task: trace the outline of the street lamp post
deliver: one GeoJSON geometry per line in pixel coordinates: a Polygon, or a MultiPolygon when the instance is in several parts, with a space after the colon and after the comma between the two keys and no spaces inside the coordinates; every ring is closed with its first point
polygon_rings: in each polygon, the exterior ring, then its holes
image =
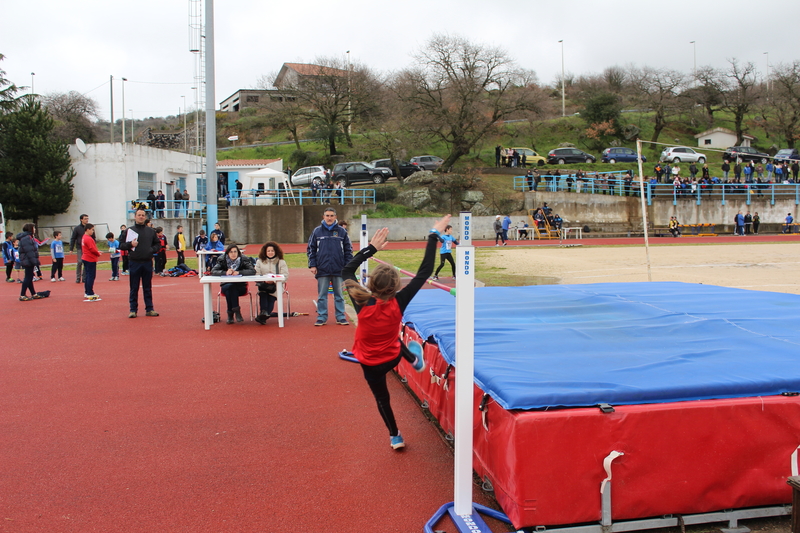
{"type": "Polygon", "coordinates": [[[763,52],[765,53],[763,54],[767,56],[767,78],[766,83],[767,91],[769,94],[770,90],[770,82],[771,76],[770,67],[769,56],[769,52],[763,52]]]}
{"type": "Polygon", "coordinates": [[[132,109],[129,109],[129,111],[131,122],[131,128],[130,126],[131,132],[131,142],[133,145],[134,141],[134,121],[132,109]]]}
{"type": "Polygon", "coordinates": [[[123,146],[126,141],[126,129],[125,106],[125,96],[124,89],[126,78],[122,76],[121,81],[122,79],[122,140],[123,146]]]}
{"type": "Polygon", "coordinates": [[[562,66],[561,72],[562,74],[561,78],[562,106],[562,117],[566,116],[565,111],[565,80],[564,57],[564,47],[563,40],[559,40],[558,42],[561,43],[561,56],[562,62],[561,60],[562,66]]]}
{"type": "Polygon", "coordinates": [[[185,152],[188,152],[188,142],[186,129],[187,127],[187,119],[186,115],[187,111],[186,106],[186,96],[182,94],[183,102],[183,116],[184,128],[183,132],[184,140],[184,148],[185,152]]]}
{"type": "Polygon", "coordinates": [[[114,119],[113,108],[114,110],[113,101],[113,75],[110,75],[110,141],[112,145],[114,142],[114,119]]]}
{"type": "Polygon", "coordinates": [[[34,87],[34,81],[35,73],[33,72],[31,72],[31,89],[30,94],[33,96],[35,94],[34,87]]]}
{"type": "Polygon", "coordinates": [[[696,50],[696,41],[691,41],[690,44],[693,44],[693,71],[694,83],[696,87],[697,81],[697,71],[696,50]]]}

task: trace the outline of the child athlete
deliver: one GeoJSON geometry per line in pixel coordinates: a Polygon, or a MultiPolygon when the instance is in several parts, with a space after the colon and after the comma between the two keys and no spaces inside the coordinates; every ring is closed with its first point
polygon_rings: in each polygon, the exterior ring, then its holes
{"type": "Polygon", "coordinates": [[[421,349],[418,343],[412,343],[414,347],[407,347],[398,339],[403,313],[411,300],[424,284],[433,270],[438,239],[450,222],[451,215],[447,215],[435,223],[429,235],[423,260],[415,277],[403,289],[398,273],[392,266],[380,264],[371,271],[366,289],[358,284],[355,274],[360,264],[385,247],[388,241],[388,228],[379,229],[371,240],[370,245],[360,251],[345,267],[342,272],[348,292],[358,316],[358,320],[352,352],[361,365],[364,376],[374,396],[380,413],[389,431],[391,448],[396,449],[404,447],[405,443],[398,429],[390,403],[390,396],[386,381],[386,374],[396,367],[402,357],[406,358],[418,372],[424,368],[421,349]]]}
{"type": "Polygon", "coordinates": [[[456,269],[454,260],[452,254],[452,250],[454,246],[459,244],[459,240],[452,235],[452,226],[448,225],[445,229],[444,234],[438,235],[437,236],[442,245],[440,248],[440,263],[432,279],[435,280],[439,280],[438,275],[444,265],[446,260],[450,263],[454,279],[456,275],[456,269]]]}

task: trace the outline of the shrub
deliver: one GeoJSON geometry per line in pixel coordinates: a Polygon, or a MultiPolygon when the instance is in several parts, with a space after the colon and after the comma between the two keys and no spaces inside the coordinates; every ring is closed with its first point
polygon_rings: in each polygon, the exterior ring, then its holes
{"type": "Polygon", "coordinates": [[[398,189],[394,186],[390,186],[384,185],[384,186],[376,188],[376,202],[389,202],[395,199],[398,194],[398,189]]]}

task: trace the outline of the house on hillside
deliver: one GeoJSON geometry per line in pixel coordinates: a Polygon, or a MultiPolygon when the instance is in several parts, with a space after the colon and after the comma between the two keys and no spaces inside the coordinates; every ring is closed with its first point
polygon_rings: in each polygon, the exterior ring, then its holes
{"type": "MultiPolygon", "coordinates": [[[[713,148],[724,149],[736,145],[737,137],[734,131],[724,128],[718,127],[695,135],[695,138],[698,139],[698,147],[703,148],[713,148]]],[[[745,134],[741,146],[750,146],[756,139],[755,137],[745,134]]]]}
{"type": "Polygon", "coordinates": [[[349,71],[330,67],[310,64],[290,63],[284,63],[280,71],[273,84],[276,88],[290,87],[296,84],[304,78],[326,76],[341,76],[346,77],[349,71]]]}
{"type": "Polygon", "coordinates": [[[259,89],[239,89],[220,103],[219,110],[223,112],[236,112],[246,108],[259,107],[270,101],[282,101],[286,100],[291,101],[294,97],[284,95],[280,90],[276,89],[261,90],[259,89]]]}

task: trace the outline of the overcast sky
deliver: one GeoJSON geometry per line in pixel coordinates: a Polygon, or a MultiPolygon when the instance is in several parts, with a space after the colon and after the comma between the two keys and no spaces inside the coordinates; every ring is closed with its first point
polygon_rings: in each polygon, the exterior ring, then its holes
{"type": "MultiPolygon", "coordinates": [[[[565,70],[576,75],[601,72],[607,66],[633,64],[693,71],[695,46],[697,66],[725,67],[727,58],[754,62],[761,73],[767,72],[767,56],[772,66],[800,59],[800,48],[795,28],[800,20],[800,3],[796,0],[729,1],[725,2],[695,1],[567,0],[548,2],[537,0],[509,0],[494,3],[486,0],[320,1],[216,0],[215,5],[216,105],[238,89],[255,87],[261,76],[278,70],[284,62],[313,62],[317,56],[343,56],[350,49],[352,60],[386,73],[412,64],[411,52],[419,49],[436,32],[462,35],[473,41],[503,47],[522,67],[535,70],[541,83],[551,84],[561,72],[561,43],[563,38],[565,70]]],[[[35,93],[42,94],[74,90],[91,96],[99,103],[102,118],[108,119],[110,104],[109,76],[114,75],[114,114],[118,120],[123,110],[120,78],[125,77],[125,115],[138,117],[176,115],[186,102],[191,110],[194,100],[194,55],[189,52],[189,0],[30,0],[26,2],[5,0],[0,8],[0,53],[7,57],[0,65],[13,83],[30,87],[32,76],[35,93]]]]}

